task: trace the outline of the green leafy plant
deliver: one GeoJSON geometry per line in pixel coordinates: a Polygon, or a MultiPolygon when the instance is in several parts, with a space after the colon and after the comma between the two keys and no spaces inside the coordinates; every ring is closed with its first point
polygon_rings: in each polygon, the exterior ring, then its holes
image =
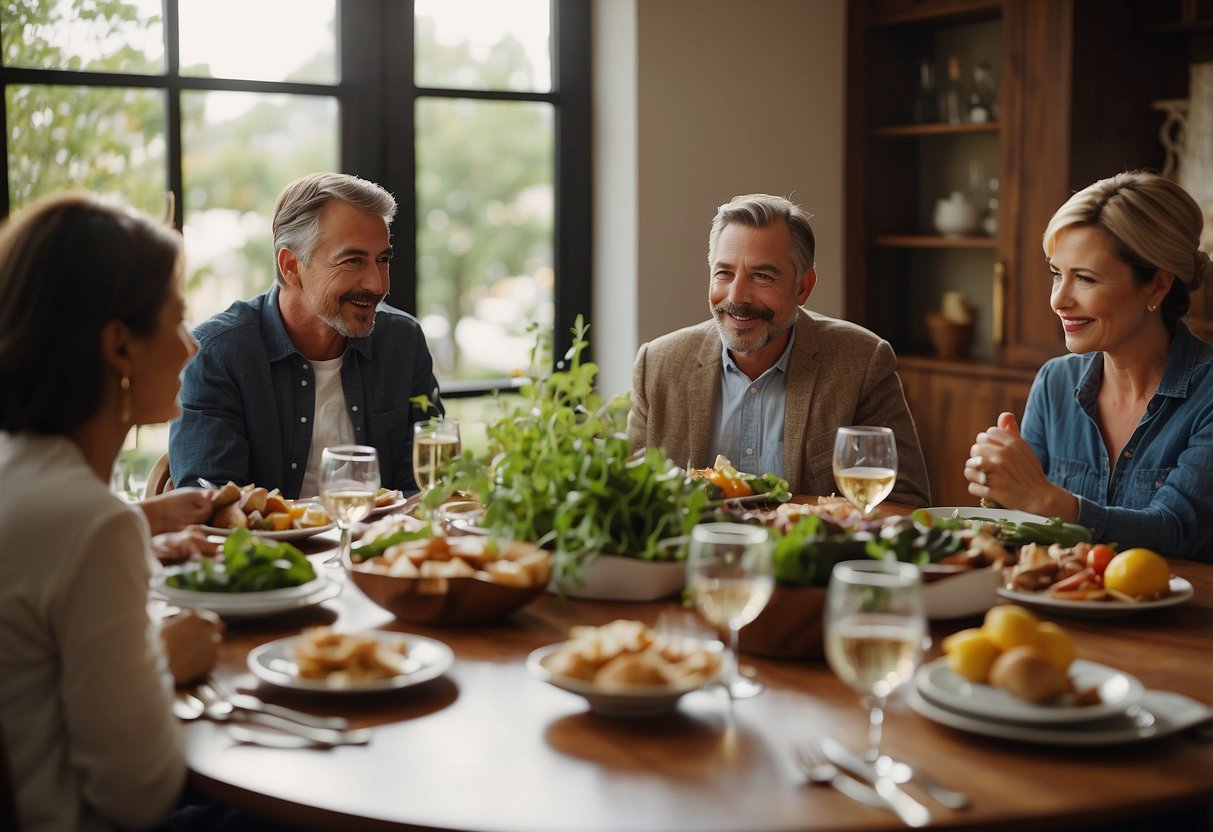
{"type": "Polygon", "coordinates": [[[222,558],[205,558],[192,562],[184,570],[167,576],[166,583],[170,587],[209,592],[246,592],[263,591],[301,585],[316,578],[315,569],[299,549],[286,542],[271,541],[255,536],[245,529],[237,529],[224,541],[222,558]]]}
{"type": "Polygon", "coordinates": [[[482,457],[465,450],[456,459],[426,501],[432,508],[456,491],[475,493],[485,506],[484,526],[498,536],[538,543],[554,551],[554,576],[561,587],[577,580],[583,565],[598,554],[618,554],[653,560],[679,558],[685,553],[677,541],[689,534],[709,499],[702,483],[686,483],[684,472],[656,448],[633,454],[625,429],[630,397],[622,395],[606,400],[593,388],[598,366],[582,360],[588,328],[579,315],[572,330],[574,340],[557,372],[523,386],[521,399],[487,427],[488,451],[482,457]]]}

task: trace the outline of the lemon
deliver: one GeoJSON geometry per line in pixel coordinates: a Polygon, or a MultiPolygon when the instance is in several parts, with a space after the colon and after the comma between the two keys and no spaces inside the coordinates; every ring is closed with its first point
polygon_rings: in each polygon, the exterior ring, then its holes
{"type": "Polygon", "coordinates": [[[1066,632],[1056,623],[1049,621],[1043,621],[1038,624],[1036,632],[1035,647],[1053,663],[1059,670],[1066,671],[1077,655],[1076,649],[1066,632]]]}
{"type": "Polygon", "coordinates": [[[1027,645],[1035,643],[1038,620],[1035,615],[1025,608],[1013,605],[998,605],[988,610],[981,628],[999,649],[1005,651],[1017,646],[1027,645]]]}
{"type": "Polygon", "coordinates": [[[951,634],[943,640],[942,646],[952,670],[959,675],[972,681],[983,683],[987,681],[991,667],[1001,652],[986,632],[979,628],[971,628],[951,634]]]}
{"type": "Polygon", "coordinates": [[[1104,574],[1104,584],[1106,589],[1137,597],[1152,597],[1164,593],[1169,587],[1170,571],[1165,559],[1154,551],[1143,548],[1131,548],[1117,554],[1109,563],[1104,574]]]}

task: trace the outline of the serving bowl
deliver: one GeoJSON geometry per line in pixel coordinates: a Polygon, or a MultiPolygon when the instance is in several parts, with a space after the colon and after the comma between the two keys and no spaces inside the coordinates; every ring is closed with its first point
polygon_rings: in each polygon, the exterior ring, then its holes
{"type": "MultiPolygon", "coordinates": [[[[404,622],[446,625],[470,624],[501,618],[521,608],[543,593],[549,579],[551,566],[549,553],[531,544],[513,542],[502,543],[501,556],[487,560],[511,561],[527,565],[506,575],[479,568],[472,569],[469,574],[446,576],[421,566],[417,575],[393,574],[383,558],[373,558],[357,563],[347,561],[346,566],[351,580],[369,598],[404,622]]],[[[487,548],[496,545],[486,537],[467,536],[444,539],[451,553],[447,563],[466,557],[483,565],[487,548]]],[[[400,544],[399,557],[417,557],[425,548],[435,545],[429,539],[400,544]]]]}
{"type": "Polygon", "coordinates": [[[577,577],[569,580],[561,587],[554,578],[549,581],[548,592],[574,598],[596,600],[648,601],[667,597],[681,591],[685,584],[685,562],[676,560],[660,561],[617,555],[599,554],[583,565],[577,577]]]}

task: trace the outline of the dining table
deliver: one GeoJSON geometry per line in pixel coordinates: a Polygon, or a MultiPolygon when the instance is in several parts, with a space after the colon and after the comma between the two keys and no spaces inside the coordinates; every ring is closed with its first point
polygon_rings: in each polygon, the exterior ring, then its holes
{"type": "MultiPolygon", "coordinates": [[[[567,638],[572,627],[629,618],[653,627],[662,614],[688,614],[679,595],[655,601],[597,601],[546,593],[499,621],[450,627],[403,623],[363,595],[342,567],[322,563],[337,539],[332,533],[308,542],[310,555],[343,590],[318,606],[264,618],[229,621],[212,677],[220,688],[254,693],[264,700],[371,728],[369,743],[325,748],[274,748],[238,742],[223,723],[201,719],[182,723],[191,785],[199,794],[303,830],[459,830],[468,832],[783,832],[901,828],[898,816],[808,781],[791,753],[798,741],[831,737],[857,753],[867,741],[868,716],[857,695],[833,673],[824,659],[784,660],[742,655],[742,663],[766,688],[756,697],[731,701],[720,686],[691,692],[669,714],[625,719],[592,712],[584,698],[540,681],[526,667],[530,652],[567,638]],[[320,623],[342,632],[397,631],[437,639],[450,647],[455,659],[445,674],[423,684],[375,693],[314,693],[274,687],[249,672],[248,657],[258,646],[320,623]]],[[[978,735],[932,721],[895,696],[886,712],[882,750],[970,797],[966,809],[947,809],[932,801],[913,779],[903,788],[930,809],[931,829],[1070,829],[1171,819],[1205,830],[1213,814],[1213,734],[1207,721],[1188,730],[1109,745],[1028,742],[978,735]]],[[[1170,559],[1172,573],[1192,583],[1193,596],[1182,604],[1112,617],[1070,617],[1037,612],[1069,632],[1080,658],[1133,674],[1148,690],[1171,691],[1213,707],[1213,565],[1170,559]]],[[[931,622],[927,661],[939,657],[944,636],[982,623],[978,617],[931,622]]]]}

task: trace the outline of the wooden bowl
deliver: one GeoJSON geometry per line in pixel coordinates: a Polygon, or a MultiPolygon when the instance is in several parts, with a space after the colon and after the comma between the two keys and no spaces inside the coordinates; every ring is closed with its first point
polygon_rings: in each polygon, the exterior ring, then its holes
{"type": "MultiPolygon", "coordinates": [[[[370,563],[347,563],[347,569],[351,580],[366,596],[404,622],[443,625],[458,625],[478,623],[501,618],[523,607],[544,592],[550,573],[550,556],[545,552],[543,578],[524,586],[516,586],[489,580],[483,573],[465,577],[402,577],[375,570],[370,563]]],[[[486,539],[479,537],[455,538],[461,546],[484,546],[486,539]]],[[[530,547],[541,553],[539,547],[530,547]]],[[[515,547],[527,545],[514,543],[515,547]]]]}
{"type": "Polygon", "coordinates": [[[776,586],[770,601],[756,619],[741,629],[739,635],[739,648],[742,653],[771,658],[818,659],[824,656],[824,613],[827,590],[823,587],[798,587],[776,586]]]}

